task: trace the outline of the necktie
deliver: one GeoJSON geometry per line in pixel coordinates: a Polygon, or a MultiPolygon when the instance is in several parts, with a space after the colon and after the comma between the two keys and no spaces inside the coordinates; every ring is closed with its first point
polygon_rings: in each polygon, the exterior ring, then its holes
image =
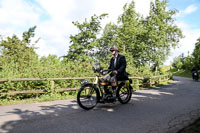
{"type": "Polygon", "coordinates": [[[116,68],[117,57],[115,57],[114,60],[114,67],[116,68]]]}

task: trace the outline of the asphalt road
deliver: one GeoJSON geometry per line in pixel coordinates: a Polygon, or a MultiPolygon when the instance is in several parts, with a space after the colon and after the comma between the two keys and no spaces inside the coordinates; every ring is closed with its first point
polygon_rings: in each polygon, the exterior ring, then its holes
{"type": "Polygon", "coordinates": [[[0,106],[0,133],[8,132],[11,133],[175,133],[185,126],[191,123],[200,116],[200,82],[196,82],[191,79],[187,78],[174,77],[175,81],[169,85],[160,87],[136,91],[132,97],[130,103],[123,105],[119,103],[111,104],[98,104],[96,108],[92,110],[86,111],[82,109],[77,105],[76,100],[63,100],[50,102],[23,104],[4,106],[0,106]]]}

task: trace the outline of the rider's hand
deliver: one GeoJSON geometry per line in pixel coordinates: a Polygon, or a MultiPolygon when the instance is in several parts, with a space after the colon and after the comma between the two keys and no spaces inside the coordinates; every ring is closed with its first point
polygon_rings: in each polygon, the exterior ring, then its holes
{"type": "Polygon", "coordinates": [[[113,73],[116,74],[118,73],[117,70],[114,70],[113,73]]]}

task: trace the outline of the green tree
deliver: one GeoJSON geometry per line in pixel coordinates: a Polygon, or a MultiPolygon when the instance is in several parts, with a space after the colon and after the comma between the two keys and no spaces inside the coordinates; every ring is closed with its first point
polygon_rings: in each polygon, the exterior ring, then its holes
{"type": "Polygon", "coordinates": [[[37,40],[35,43],[31,43],[31,39],[33,38],[35,34],[34,33],[36,26],[33,27],[28,30],[28,31],[23,33],[23,37],[21,41],[16,35],[11,36],[13,37],[8,37],[5,39],[1,39],[0,44],[0,59],[3,65],[6,67],[6,64],[13,63],[14,63],[18,70],[22,70],[27,67],[32,66],[35,61],[37,61],[38,57],[38,56],[35,51],[36,48],[34,47],[37,42],[37,40]]]}
{"type": "Polygon", "coordinates": [[[167,10],[167,1],[165,0],[161,1],[159,0],[155,0],[155,4],[154,2],[151,2],[150,10],[150,14],[146,19],[144,22],[146,30],[147,31],[144,38],[145,38],[145,43],[148,45],[146,53],[147,52],[149,63],[155,65],[153,66],[158,67],[165,61],[169,54],[172,47],[174,48],[178,45],[179,39],[183,37],[182,32],[174,23],[174,19],[173,17],[176,13],[178,11],[174,10],[167,10]]]}
{"type": "Polygon", "coordinates": [[[101,19],[106,16],[105,14],[98,17],[99,16],[93,15],[88,23],[86,19],[81,25],[79,22],[73,22],[75,26],[79,29],[79,33],[75,35],[70,37],[72,44],[66,57],[73,60],[78,61],[84,61],[92,57],[103,61],[108,59],[108,50],[111,45],[117,45],[119,48],[121,53],[125,55],[127,59],[127,62],[137,67],[148,65],[153,65],[155,68],[155,70],[165,61],[168,56],[170,52],[171,48],[175,48],[178,45],[179,39],[183,37],[182,32],[174,23],[174,19],[173,17],[177,11],[175,10],[167,10],[167,1],[165,0],[161,2],[159,0],[155,0],[155,2],[151,2],[150,14],[148,17],[144,18],[138,13],[135,10],[135,6],[133,1],[129,4],[125,4],[123,8],[123,13],[119,16],[117,25],[111,23],[107,24],[103,31],[101,38],[96,37],[101,29],[100,22],[101,19]]]}
{"type": "Polygon", "coordinates": [[[174,59],[172,65],[172,66],[178,70],[183,69],[184,70],[191,71],[194,66],[193,65],[194,58],[189,54],[189,53],[188,51],[188,55],[185,57],[183,53],[177,57],[175,58],[174,59]]]}
{"type": "Polygon", "coordinates": [[[177,70],[180,71],[178,70],[182,69],[183,63],[181,60],[181,59],[180,55],[179,57],[175,57],[173,60],[172,67],[173,67],[177,70]]]}
{"type": "Polygon", "coordinates": [[[73,36],[73,35],[70,36],[71,42],[70,40],[71,46],[69,47],[69,51],[66,57],[67,58],[76,61],[85,61],[95,56],[96,50],[95,48],[99,46],[98,39],[97,35],[98,35],[101,29],[101,25],[100,20],[104,18],[107,14],[103,14],[99,16],[94,15],[92,16],[90,21],[88,23],[87,19],[82,23],[77,22],[73,22],[74,25],[78,28],[79,32],[79,33],[73,36]]]}
{"type": "Polygon", "coordinates": [[[126,56],[129,63],[134,64],[137,66],[144,63],[142,56],[143,56],[145,51],[144,50],[145,44],[140,40],[142,39],[141,36],[144,32],[144,28],[142,23],[141,22],[142,17],[135,11],[135,5],[133,1],[129,4],[125,4],[123,8],[123,12],[122,15],[119,16],[118,21],[119,27],[117,31],[118,36],[117,37],[115,41],[119,47],[120,51],[126,56]]]}
{"type": "Polygon", "coordinates": [[[98,41],[99,43],[97,55],[97,58],[101,61],[105,63],[105,61],[109,62],[110,60],[110,52],[109,50],[111,46],[113,46],[115,41],[117,37],[117,32],[118,26],[116,24],[112,23],[108,23],[103,30],[103,34],[102,35],[98,41]]]}
{"type": "Polygon", "coordinates": [[[185,58],[183,65],[183,69],[188,70],[186,71],[191,71],[194,66],[193,65],[193,57],[189,55],[186,57],[185,58]]]}
{"type": "Polygon", "coordinates": [[[197,40],[196,44],[195,42],[195,47],[193,52],[192,55],[194,58],[194,65],[193,63],[194,67],[197,67],[195,68],[200,69],[200,36],[197,40]]]}

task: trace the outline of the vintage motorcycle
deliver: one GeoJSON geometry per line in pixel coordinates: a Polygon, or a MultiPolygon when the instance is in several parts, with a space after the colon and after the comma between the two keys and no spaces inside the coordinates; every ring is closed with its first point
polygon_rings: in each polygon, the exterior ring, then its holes
{"type": "Polygon", "coordinates": [[[132,95],[132,90],[133,90],[131,86],[132,81],[131,79],[120,81],[118,81],[118,85],[116,89],[117,90],[112,90],[112,88],[111,83],[108,82],[103,80],[102,76],[104,76],[108,75],[112,73],[112,70],[103,70],[102,68],[98,67],[93,67],[94,74],[95,73],[97,73],[92,83],[86,80],[82,82],[81,83],[81,87],[78,92],[77,97],[77,102],[79,105],[81,107],[86,110],[88,110],[94,108],[97,104],[98,103],[113,103],[117,101],[117,99],[120,103],[124,104],[128,103],[131,99],[132,95]]]}
{"type": "Polygon", "coordinates": [[[198,81],[199,77],[199,76],[197,71],[193,71],[192,74],[193,80],[198,81]]]}

